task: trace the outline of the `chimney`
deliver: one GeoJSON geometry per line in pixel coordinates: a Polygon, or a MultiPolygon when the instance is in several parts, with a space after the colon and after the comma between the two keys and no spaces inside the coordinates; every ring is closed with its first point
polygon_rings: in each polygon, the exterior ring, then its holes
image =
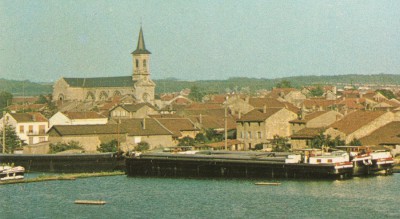
{"type": "Polygon", "coordinates": [[[142,129],[145,130],[146,128],[146,119],[144,116],[142,123],[142,129]]]}
{"type": "Polygon", "coordinates": [[[249,96],[246,96],[245,98],[245,102],[248,103],[249,103],[249,96]]]}
{"type": "Polygon", "coordinates": [[[265,104],[263,107],[263,113],[266,113],[267,108],[265,104]]]}
{"type": "Polygon", "coordinates": [[[32,121],[36,121],[36,117],[35,114],[32,114],[32,121]]]}
{"type": "Polygon", "coordinates": [[[202,114],[200,114],[199,117],[199,123],[202,124],[202,114]]]}

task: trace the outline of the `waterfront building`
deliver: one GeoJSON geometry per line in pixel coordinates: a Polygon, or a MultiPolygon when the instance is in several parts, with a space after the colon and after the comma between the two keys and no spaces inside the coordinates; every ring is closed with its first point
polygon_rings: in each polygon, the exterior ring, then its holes
{"type": "Polygon", "coordinates": [[[256,109],[246,114],[236,122],[237,128],[237,139],[243,142],[245,150],[254,149],[256,145],[261,144],[268,144],[275,136],[284,137],[289,137],[291,134],[289,121],[293,120],[299,116],[295,113],[285,108],[269,108],[265,107],[261,110],[256,109]]]}
{"type": "Polygon", "coordinates": [[[60,101],[93,101],[106,100],[113,97],[129,95],[133,97],[137,103],[146,102],[153,104],[154,100],[155,83],[150,78],[150,53],[146,48],[142,29],[141,27],[136,50],[132,52],[133,70],[132,76],[107,77],[85,78],[75,78],[63,77],[56,82],[53,87],[53,100],[60,101]]]}
{"type": "Polygon", "coordinates": [[[27,113],[6,113],[0,120],[0,129],[3,129],[3,124],[5,121],[5,125],[9,125],[13,127],[15,131],[18,136],[24,143],[29,144],[35,144],[47,141],[48,137],[46,133],[49,128],[48,120],[41,113],[37,112],[31,112],[27,113]]]}

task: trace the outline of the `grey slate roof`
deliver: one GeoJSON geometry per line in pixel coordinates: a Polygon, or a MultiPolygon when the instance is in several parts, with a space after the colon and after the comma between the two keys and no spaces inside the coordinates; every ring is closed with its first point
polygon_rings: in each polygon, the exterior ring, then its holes
{"type": "Polygon", "coordinates": [[[137,47],[135,51],[131,53],[134,54],[152,54],[145,48],[145,44],[143,35],[142,26],[140,29],[138,41],[137,47]]]}
{"type": "Polygon", "coordinates": [[[133,81],[131,76],[120,76],[118,77],[106,77],[86,78],[64,78],[65,81],[72,87],[84,87],[88,88],[99,87],[133,87],[136,81],[133,81]]]}

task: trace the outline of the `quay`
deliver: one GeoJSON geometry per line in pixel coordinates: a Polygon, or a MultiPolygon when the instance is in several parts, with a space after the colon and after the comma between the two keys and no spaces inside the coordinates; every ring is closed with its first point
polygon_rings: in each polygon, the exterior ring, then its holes
{"type": "Polygon", "coordinates": [[[341,168],[333,163],[320,164],[296,163],[286,163],[285,160],[288,154],[287,153],[255,152],[202,152],[204,153],[188,154],[156,153],[145,153],[136,157],[126,158],[126,172],[128,176],[146,176],[169,177],[206,177],[247,178],[299,178],[322,177],[344,178],[352,176],[353,168],[341,168]]]}
{"type": "Polygon", "coordinates": [[[117,170],[123,170],[125,163],[123,157],[117,157],[112,153],[99,153],[97,154],[39,154],[35,155],[15,154],[0,154],[0,163],[12,163],[16,166],[23,166],[26,172],[44,172],[67,173],[76,173],[99,172],[109,172],[117,170]]]}

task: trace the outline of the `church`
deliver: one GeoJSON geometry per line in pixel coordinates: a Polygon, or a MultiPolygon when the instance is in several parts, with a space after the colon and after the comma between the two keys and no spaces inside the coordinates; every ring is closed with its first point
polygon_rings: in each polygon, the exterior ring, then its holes
{"type": "Polygon", "coordinates": [[[137,46],[136,50],[132,52],[133,70],[132,76],[105,77],[87,78],[73,78],[61,77],[53,86],[53,101],[102,101],[113,97],[129,95],[133,97],[137,103],[154,103],[155,84],[150,77],[150,52],[146,49],[143,35],[142,26],[140,29],[137,46]]]}

